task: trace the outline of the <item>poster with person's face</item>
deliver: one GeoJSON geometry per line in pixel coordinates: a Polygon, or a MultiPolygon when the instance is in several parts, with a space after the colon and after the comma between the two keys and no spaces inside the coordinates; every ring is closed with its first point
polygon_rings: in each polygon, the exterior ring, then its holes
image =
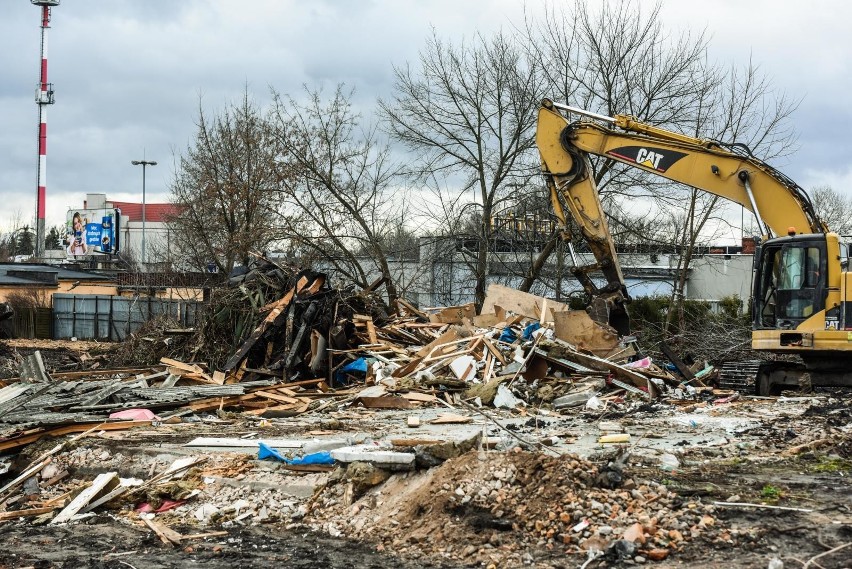
{"type": "Polygon", "coordinates": [[[95,254],[111,254],[117,252],[115,223],[117,219],[116,210],[98,209],[78,210],[69,210],[67,214],[65,243],[64,244],[68,256],[72,258],[95,254]]]}

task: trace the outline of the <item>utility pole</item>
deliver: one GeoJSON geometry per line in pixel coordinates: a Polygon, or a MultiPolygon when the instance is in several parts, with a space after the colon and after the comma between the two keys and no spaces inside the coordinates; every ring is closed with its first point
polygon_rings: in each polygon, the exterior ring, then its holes
{"type": "Polygon", "coordinates": [[[146,265],[147,260],[146,255],[146,176],[146,167],[158,165],[156,161],[150,161],[144,160],[140,161],[134,160],[131,165],[141,165],[143,170],[142,191],[142,240],[141,244],[142,254],[142,261],[143,269],[146,265]]]}

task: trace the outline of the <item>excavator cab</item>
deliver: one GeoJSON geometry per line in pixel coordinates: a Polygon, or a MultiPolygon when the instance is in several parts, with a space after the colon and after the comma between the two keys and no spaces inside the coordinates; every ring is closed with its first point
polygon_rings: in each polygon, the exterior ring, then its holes
{"type": "Polygon", "coordinates": [[[800,324],[825,308],[828,289],[826,280],[827,256],[825,235],[815,234],[779,238],[766,241],[761,247],[755,275],[753,297],[755,303],[753,317],[755,329],[796,329],[800,324]]]}

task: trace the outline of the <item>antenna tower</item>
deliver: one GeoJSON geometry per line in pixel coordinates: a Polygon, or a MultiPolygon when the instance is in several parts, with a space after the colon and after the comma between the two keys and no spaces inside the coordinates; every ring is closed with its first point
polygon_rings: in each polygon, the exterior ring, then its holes
{"type": "Polygon", "coordinates": [[[48,48],[48,31],[50,22],[51,8],[59,5],[60,0],[31,0],[32,4],[41,7],[41,53],[40,80],[37,86],[35,98],[39,112],[38,149],[37,197],[36,204],[36,230],[35,257],[39,259],[44,258],[45,240],[46,163],[47,145],[47,119],[46,106],[54,103],[54,95],[53,84],[48,82],[47,66],[48,48]]]}

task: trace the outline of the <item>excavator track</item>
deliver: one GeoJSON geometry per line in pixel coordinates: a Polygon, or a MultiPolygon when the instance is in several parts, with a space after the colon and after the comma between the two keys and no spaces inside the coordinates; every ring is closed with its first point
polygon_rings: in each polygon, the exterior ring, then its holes
{"type": "Polygon", "coordinates": [[[721,389],[729,389],[751,394],[755,392],[755,387],[756,381],[762,362],[759,360],[747,360],[745,361],[735,361],[725,362],[720,369],[718,379],[718,384],[721,389]]]}

